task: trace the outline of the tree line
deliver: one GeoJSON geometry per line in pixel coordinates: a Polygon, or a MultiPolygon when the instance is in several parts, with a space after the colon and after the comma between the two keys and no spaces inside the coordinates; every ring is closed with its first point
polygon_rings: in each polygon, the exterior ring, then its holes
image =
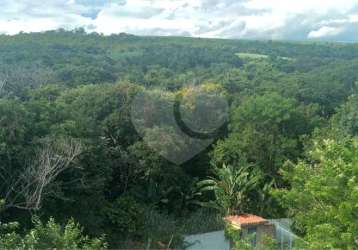
{"type": "Polygon", "coordinates": [[[232,213],[248,212],[268,218],[292,217],[294,232],[309,243],[310,249],[357,249],[357,167],[356,163],[357,139],[357,102],[358,62],[355,57],[358,45],[354,44],[306,43],[207,39],[140,37],[124,34],[105,36],[98,34],[86,34],[80,30],[70,31],[57,30],[48,32],[0,36],[0,197],[3,201],[0,211],[0,248],[110,248],[166,248],[183,246],[183,235],[222,228],[221,216],[232,213]],[[204,123],[207,117],[220,115],[208,112],[206,117],[197,116],[203,105],[210,106],[210,101],[197,97],[209,91],[217,92],[228,101],[228,118],[214,136],[212,143],[192,158],[180,165],[169,161],[156,150],[179,150],[192,142],[172,132],[171,119],[166,116],[167,105],[178,95],[189,100],[183,107],[189,116],[198,118],[194,127],[204,123]],[[145,105],[146,122],[145,133],[150,138],[161,138],[160,145],[150,146],[138,132],[132,114],[133,101],[140,92],[156,100],[156,106],[145,105]]]}

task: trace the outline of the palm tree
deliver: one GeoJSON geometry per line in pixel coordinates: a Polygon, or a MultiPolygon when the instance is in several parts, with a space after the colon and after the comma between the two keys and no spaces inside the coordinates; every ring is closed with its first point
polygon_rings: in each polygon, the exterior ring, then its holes
{"type": "Polygon", "coordinates": [[[214,172],[216,177],[205,180],[201,181],[197,184],[201,191],[201,192],[208,191],[214,191],[215,197],[215,201],[207,203],[206,205],[219,209],[223,215],[227,215],[235,213],[242,213],[248,206],[248,195],[251,191],[257,187],[260,179],[261,179],[261,175],[256,171],[251,170],[249,166],[239,168],[235,168],[224,164],[221,168],[215,168],[214,172]]]}

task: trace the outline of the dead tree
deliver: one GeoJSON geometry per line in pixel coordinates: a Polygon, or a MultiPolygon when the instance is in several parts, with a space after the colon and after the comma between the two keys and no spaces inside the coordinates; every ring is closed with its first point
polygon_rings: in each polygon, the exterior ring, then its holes
{"type": "Polygon", "coordinates": [[[52,81],[56,78],[55,73],[50,69],[36,64],[29,67],[25,67],[21,66],[17,67],[11,67],[5,68],[0,71],[0,94],[5,95],[16,95],[23,92],[25,89],[29,89],[41,86],[52,81]]]}
{"type": "Polygon", "coordinates": [[[36,210],[40,209],[44,198],[49,192],[48,188],[50,184],[54,183],[57,177],[64,171],[69,168],[74,161],[82,152],[82,147],[81,143],[73,139],[58,139],[53,141],[47,140],[43,145],[34,158],[23,170],[23,172],[18,174],[7,186],[7,191],[5,197],[5,202],[4,209],[13,207],[14,208],[29,210],[36,210]]]}
{"type": "Polygon", "coordinates": [[[4,88],[5,88],[7,81],[7,77],[5,76],[0,76],[0,94],[2,94],[4,88]]]}

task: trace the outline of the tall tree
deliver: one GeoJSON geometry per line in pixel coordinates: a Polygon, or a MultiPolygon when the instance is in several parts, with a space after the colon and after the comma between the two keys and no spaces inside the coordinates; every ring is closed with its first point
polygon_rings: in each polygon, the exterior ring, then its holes
{"type": "Polygon", "coordinates": [[[358,199],[358,140],[352,140],[342,143],[338,143],[331,140],[325,140],[317,143],[315,148],[310,154],[311,156],[308,162],[301,161],[296,164],[288,163],[282,173],[284,177],[290,184],[290,188],[284,189],[279,189],[274,192],[295,222],[296,228],[304,237],[308,242],[311,249],[358,249],[358,240],[357,236],[358,228],[358,209],[357,205],[358,199]]]}

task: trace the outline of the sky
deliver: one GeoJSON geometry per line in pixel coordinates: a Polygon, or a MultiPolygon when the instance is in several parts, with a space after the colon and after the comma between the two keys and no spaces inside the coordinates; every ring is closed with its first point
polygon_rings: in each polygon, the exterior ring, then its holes
{"type": "Polygon", "coordinates": [[[335,41],[358,42],[358,0],[0,0],[0,33],[13,35],[21,32],[37,32],[62,28],[69,30],[82,27],[89,32],[97,32],[106,35],[124,32],[139,35],[182,36],[217,38],[269,39],[278,40],[328,40],[335,41]]]}

